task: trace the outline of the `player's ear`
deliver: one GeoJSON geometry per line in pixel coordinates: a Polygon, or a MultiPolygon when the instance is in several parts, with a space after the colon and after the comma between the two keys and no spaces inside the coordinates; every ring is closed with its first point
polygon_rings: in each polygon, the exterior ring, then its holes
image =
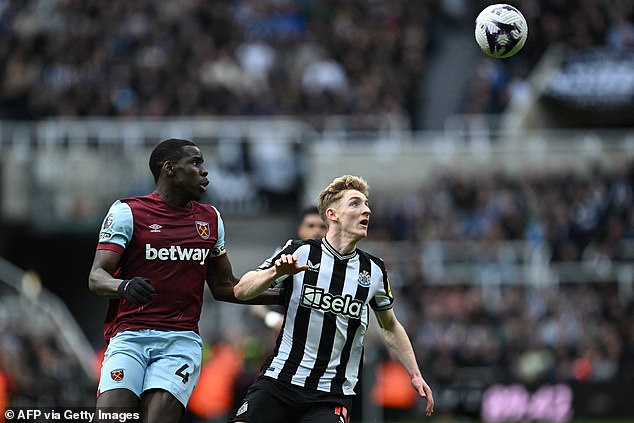
{"type": "Polygon", "coordinates": [[[327,208],[325,212],[326,218],[329,220],[337,221],[338,219],[336,211],[335,212],[334,208],[327,208]]]}
{"type": "Polygon", "coordinates": [[[166,161],[163,163],[162,170],[169,176],[173,176],[174,172],[174,164],[170,161],[166,161]]]}

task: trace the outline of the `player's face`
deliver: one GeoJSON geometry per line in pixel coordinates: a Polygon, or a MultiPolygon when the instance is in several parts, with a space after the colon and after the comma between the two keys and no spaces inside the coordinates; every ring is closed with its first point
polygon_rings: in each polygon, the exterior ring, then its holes
{"type": "Polygon", "coordinates": [[[351,235],[352,238],[359,239],[365,238],[367,234],[371,211],[368,205],[368,199],[364,194],[356,190],[346,190],[335,209],[337,218],[339,222],[341,230],[351,235]]]}
{"type": "Polygon", "coordinates": [[[298,234],[299,238],[303,240],[310,239],[319,239],[325,236],[326,232],[326,225],[319,214],[306,214],[298,228],[298,234]]]}
{"type": "Polygon", "coordinates": [[[177,187],[189,198],[193,200],[200,200],[209,182],[207,178],[208,172],[204,165],[204,159],[199,148],[194,146],[184,146],[183,150],[185,154],[182,158],[174,163],[174,175],[173,184],[177,187]]]}

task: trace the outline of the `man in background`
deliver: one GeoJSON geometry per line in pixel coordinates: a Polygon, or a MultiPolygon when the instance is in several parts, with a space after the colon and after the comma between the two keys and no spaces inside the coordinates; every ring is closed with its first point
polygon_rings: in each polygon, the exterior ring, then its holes
{"type": "MultiPolygon", "coordinates": [[[[327,227],[319,212],[319,209],[315,206],[308,206],[301,211],[299,224],[297,228],[297,240],[320,239],[325,236],[327,227]]],[[[264,322],[266,326],[279,331],[283,321],[283,314],[264,305],[252,305],[251,310],[253,315],[259,318],[264,322]]],[[[280,251],[283,247],[279,247],[274,251],[274,256],[280,251]]],[[[292,242],[290,238],[285,245],[285,246],[292,242]]],[[[281,283],[281,281],[276,281],[276,284],[281,283]]]]}

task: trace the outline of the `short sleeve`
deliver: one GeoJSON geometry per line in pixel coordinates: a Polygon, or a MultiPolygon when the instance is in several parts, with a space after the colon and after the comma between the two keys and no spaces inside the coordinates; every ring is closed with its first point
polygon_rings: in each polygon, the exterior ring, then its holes
{"type": "Polygon", "coordinates": [[[109,249],[114,244],[124,250],[132,238],[133,232],[133,218],[132,211],[129,205],[118,200],[111,207],[103,221],[99,235],[99,241],[98,249],[109,249]]]}
{"type": "Polygon", "coordinates": [[[378,288],[369,303],[372,309],[376,311],[379,311],[391,309],[393,307],[394,299],[392,293],[389,279],[383,262],[380,260],[381,278],[378,284],[378,288]]]}
{"type": "Polygon", "coordinates": [[[297,247],[288,248],[292,245],[292,239],[289,239],[284,246],[276,248],[272,256],[267,259],[259,266],[258,266],[256,270],[264,270],[273,266],[276,259],[280,257],[282,253],[283,254],[291,254],[295,251],[297,247]]]}
{"type": "Polygon", "coordinates": [[[214,207],[217,217],[217,240],[211,252],[211,257],[218,257],[226,253],[225,242],[225,232],[224,223],[218,210],[214,207]]]}

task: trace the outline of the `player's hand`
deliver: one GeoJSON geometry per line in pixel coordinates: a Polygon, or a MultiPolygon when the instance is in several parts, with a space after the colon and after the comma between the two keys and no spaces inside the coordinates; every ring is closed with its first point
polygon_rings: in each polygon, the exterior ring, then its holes
{"type": "Polygon", "coordinates": [[[296,254],[282,254],[275,262],[276,278],[283,275],[293,275],[309,268],[307,265],[297,265],[298,258],[296,254]]]}
{"type": "Polygon", "coordinates": [[[151,285],[151,281],[149,279],[142,277],[133,277],[135,278],[124,280],[122,281],[118,288],[118,295],[134,305],[143,305],[150,301],[152,296],[157,290],[151,285]]]}
{"type": "Polygon", "coordinates": [[[426,415],[431,416],[433,412],[434,406],[434,401],[432,391],[430,387],[422,377],[414,377],[412,380],[412,384],[418,392],[421,397],[426,398],[426,415]]]}

